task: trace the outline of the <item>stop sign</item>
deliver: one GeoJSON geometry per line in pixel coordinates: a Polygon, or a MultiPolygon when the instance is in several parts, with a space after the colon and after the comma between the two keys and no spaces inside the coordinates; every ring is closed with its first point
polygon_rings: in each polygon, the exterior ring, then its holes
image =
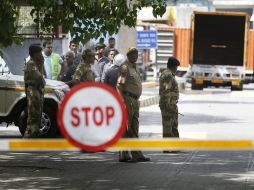
{"type": "Polygon", "coordinates": [[[127,115],[125,105],[120,95],[112,88],[102,83],[87,82],[74,87],[67,93],[59,107],[58,112],[58,123],[62,133],[70,142],[83,150],[92,151],[98,151],[106,149],[109,146],[113,144],[121,137],[125,130],[126,126],[127,115]]]}

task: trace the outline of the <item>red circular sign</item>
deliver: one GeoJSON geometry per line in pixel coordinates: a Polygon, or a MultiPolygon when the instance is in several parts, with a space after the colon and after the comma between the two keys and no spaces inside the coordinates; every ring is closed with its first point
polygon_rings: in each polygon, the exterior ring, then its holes
{"type": "Polygon", "coordinates": [[[58,124],[63,135],[73,144],[83,150],[90,151],[100,151],[105,149],[116,142],[122,135],[125,132],[127,117],[126,107],[122,98],[114,89],[107,85],[102,83],[87,82],[82,84],[81,84],[74,87],[66,94],[58,110],[58,124]]]}

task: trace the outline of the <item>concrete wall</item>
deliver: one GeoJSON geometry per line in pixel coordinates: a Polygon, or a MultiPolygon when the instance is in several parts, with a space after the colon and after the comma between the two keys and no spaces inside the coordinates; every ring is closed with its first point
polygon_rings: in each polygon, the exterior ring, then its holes
{"type": "MultiPolygon", "coordinates": [[[[10,70],[12,74],[19,75],[23,75],[24,61],[24,59],[28,57],[29,55],[28,50],[30,45],[34,43],[40,43],[42,47],[43,40],[42,42],[40,39],[26,39],[23,43],[23,45],[19,46],[15,44],[6,48],[1,49],[1,50],[3,53],[3,58],[9,67],[10,70]]],[[[67,42],[65,40],[59,39],[57,39],[53,41],[53,52],[59,53],[61,55],[63,51],[63,47],[65,47],[67,42]]]]}
{"type": "Polygon", "coordinates": [[[192,5],[183,5],[179,7],[176,7],[176,22],[175,20],[174,26],[180,28],[191,28],[191,18],[193,11],[208,11],[208,7],[204,7],[192,5]]]}
{"type": "Polygon", "coordinates": [[[136,47],[136,39],[137,33],[135,28],[131,28],[127,26],[122,26],[119,31],[117,41],[117,47],[119,51],[121,54],[126,55],[127,51],[128,51],[129,47],[136,47]]]}

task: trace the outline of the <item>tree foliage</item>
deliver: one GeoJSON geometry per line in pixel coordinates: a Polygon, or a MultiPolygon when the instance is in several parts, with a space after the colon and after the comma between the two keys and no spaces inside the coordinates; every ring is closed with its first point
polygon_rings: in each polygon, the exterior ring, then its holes
{"type": "Polygon", "coordinates": [[[18,14],[18,11],[16,6],[10,1],[0,0],[0,48],[3,47],[9,46],[10,45],[14,42],[19,44],[21,41],[21,39],[17,37],[15,37],[17,30],[17,26],[16,22],[18,14]]]}
{"type": "MultiPolygon", "coordinates": [[[[97,39],[103,36],[114,34],[118,32],[122,24],[132,27],[136,26],[137,12],[143,7],[147,7],[152,6],[154,17],[161,16],[165,13],[166,9],[167,0],[26,0],[27,4],[34,7],[30,13],[33,17],[34,21],[39,26],[41,33],[39,34],[43,36],[43,32],[49,33],[53,33],[60,24],[66,31],[69,31],[73,39],[77,41],[86,42],[90,39],[95,38],[97,39]]],[[[0,6],[0,43],[4,46],[10,45],[13,41],[13,37],[17,29],[15,22],[17,18],[17,8],[12,0],[0,0],[4,2],[0,6]],[[7,24],[9,28],[5,28],[5,32],[1,31],[7,24]],[[7,40],[1,40],[3,35],[7,40]],[[1,11],[4,9],[5,13],[1,11]],[[3,15],[4,13],[7,17],[3,15]]]]}

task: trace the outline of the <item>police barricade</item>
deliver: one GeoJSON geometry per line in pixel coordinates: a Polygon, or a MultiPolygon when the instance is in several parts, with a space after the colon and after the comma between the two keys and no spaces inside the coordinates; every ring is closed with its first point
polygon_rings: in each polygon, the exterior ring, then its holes
{"type": "MultiPolygon", "coordinates": [[[[144,150],[149,151],[172,150],[250,150],[254,148],[252,140],[190,140],[168,139],[133,139],[121,139],[107,148],[106,150],[110,151],[129,150],[144,150]]],[[[0,151],[79,151],[80,149],[65,139],[34,139],[30,140],[22,139],[5,139],[0,141],[0,151]]]]}

